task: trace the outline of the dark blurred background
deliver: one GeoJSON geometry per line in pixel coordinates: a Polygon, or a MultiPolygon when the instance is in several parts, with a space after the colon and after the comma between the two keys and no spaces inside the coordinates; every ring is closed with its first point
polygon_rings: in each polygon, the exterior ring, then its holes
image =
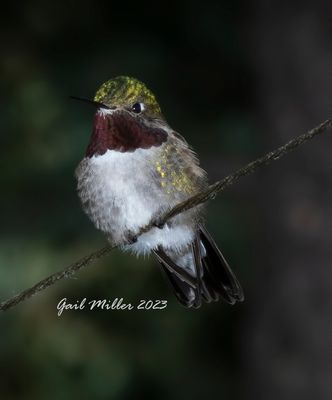
{"type": "MultiPolygon", "coordinates": [[[[92,225],[81,210],[75,191],[74,169],[84,154],[91,130],[93,109],[68,99],[69,95],[92,97],[101,82],[118,75],[132,75],[142,80],[156,93],[168,122],[193,144],[212,183],[256,157],[331,117],[332,67],[332,2],[320,0],[314,2],[244,1],[237,0],[164,2],[67,1],[47,2],[33,0],[2,5],[0,74],[1,78],[1,100],[0,166],[1,186],[0,295],[4,299],[105,244],[106,240],[92,225]]],[[[116,251],[72,279],[62,282],[29,301],[0,316],[0,399],[199,399],[206,397],[225,399],[330,399],[332,394],[332,332],[331,271],[332,247],[331,134],[316,139],[285,158],[241,181],[208,205],[207,225],[235,270],[245,290],[246,302],[232,307],[221,303],[205,305],[199,310],[187,310],[178,305],[153,259],[141,259],[116,251]],[[56,306],[63,297],[73,302],[82,299],[123,297],[126,302],[136,303],[141,299],[169,299],[168,308],[162,311],[68,311],[58,318],[56,306]]]]}

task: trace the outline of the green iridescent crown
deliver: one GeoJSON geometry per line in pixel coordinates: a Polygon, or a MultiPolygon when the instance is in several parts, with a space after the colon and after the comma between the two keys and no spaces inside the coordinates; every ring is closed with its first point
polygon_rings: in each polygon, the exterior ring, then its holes
{"type": "Polygon", "coordinates": [[[138,103],[143,103],[146,110],[146,114],[153,117],[162,117],[161,109],[153,93],[147,88],[145,84],[135,78],[123,76],[120,76],[109,80],[102,84],[95,94],[94,100],[109,106],[129,106],[138,103]]]}

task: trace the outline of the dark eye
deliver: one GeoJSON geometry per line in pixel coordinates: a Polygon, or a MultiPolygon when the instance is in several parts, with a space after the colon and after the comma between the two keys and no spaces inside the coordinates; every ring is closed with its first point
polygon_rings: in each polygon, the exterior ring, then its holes
{"type": "Polygon", "coordinates": [[[132,110],[133,112],[138,113],[142,112],[144,109],[144,104],[142,103],[135,103],[134,105],[133,103],[132,110]]]}

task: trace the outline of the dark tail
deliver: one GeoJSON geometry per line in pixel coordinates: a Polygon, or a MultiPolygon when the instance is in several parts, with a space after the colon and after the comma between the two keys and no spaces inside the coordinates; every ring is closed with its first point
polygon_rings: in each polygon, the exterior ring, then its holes
{"type": "Polygon", "coordinates": [[[232,305],[238,302],[242,302],[244,299],[243,291],[236,277],[214,241],[205,228],[201,226],[198,231],[195,240],[192,245],[191,253],[193,266],[189,270],[177,264],[161,249],[156,250],[155,254],[172,286],[176,296],[180,303],[187,307],[200,307],[202,299],[207,302],[217,301],[221,298],[226,302],[232,305]]]}

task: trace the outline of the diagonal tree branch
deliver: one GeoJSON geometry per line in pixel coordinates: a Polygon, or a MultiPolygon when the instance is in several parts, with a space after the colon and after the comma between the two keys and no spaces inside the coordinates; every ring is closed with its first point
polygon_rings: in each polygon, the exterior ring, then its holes
{"type": "MultiPolygon", "coordinates": [[[[270,152],[241,168],[231,174],[209,186],[206,190],[202,191],[177,205],[163,215],[160,219],[151,221],[149,224],[141,228],[137,236],[147,232],[155,226],[162,227],[168,220],[181,213],[214,198],[216,195],[235,183],[242,177],[251,174],[261,167],[277,160],[318,135],[323,133],[332,128],[332,119],[328,119],[313,129],[291,140],[284,145],[270,152]]],[[[33,286],[4,301],[0,305],[0,311],[5,311],[15,306],[51,286],[62,279],[70,277],[77,272],[110,253],[116,246],[106,246],[75,262],[61,271],[55,273],[37,283],[33,286]]]]}

